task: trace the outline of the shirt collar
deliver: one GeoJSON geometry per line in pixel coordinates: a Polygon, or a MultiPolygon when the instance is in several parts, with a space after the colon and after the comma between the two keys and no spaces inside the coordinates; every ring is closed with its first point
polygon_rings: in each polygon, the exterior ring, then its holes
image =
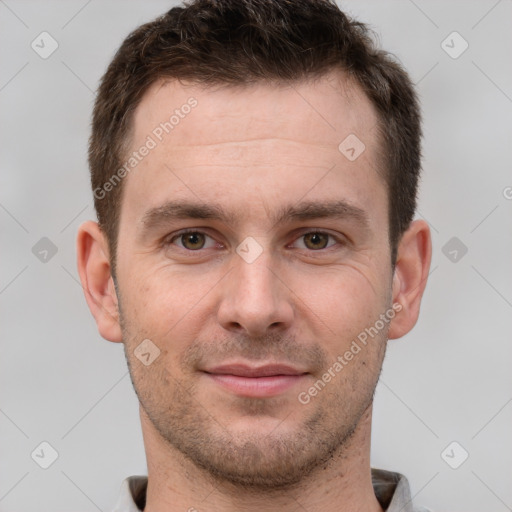
{"type": "MultiPolygon", "coordinates": [[[[405,476],[395,472],[372,468],[371,470],[372,478],[372,483],[376,497],[383,508],[387,512],[414,512],[410,491],[409,484],[405,476]]],[[[145,476],[132,476],[125,479],[122,483],[118,501],[112,512],[142,512],[144,508],[146,499],[146,493],[148,478],[145,476]]]]}

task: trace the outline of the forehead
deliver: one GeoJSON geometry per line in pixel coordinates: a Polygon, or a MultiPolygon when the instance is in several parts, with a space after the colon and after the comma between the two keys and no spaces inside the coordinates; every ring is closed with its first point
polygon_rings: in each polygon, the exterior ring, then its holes
{"type": "Polygon", "coordinates": [[[212,85],[206,86],[175,80],[160,80],[149,88],[135,111],[132,128],[132,146],[136,147],[152,134],[158,145],[173,149],[177,153],[191,146],[203,146],[203,150],[220,151],[220,146],[231,143],[248,143],[259,140],[259,144],[247,144],[247,152],[251,151],[250,146],[260,148],[264,140],[280,140],[286,152],[293,143],[304,143],[338,152],[339,143],[352,133],[363,139],[367,148],[372,151],[376,136],[377,117],[373,107],[361,88],[341,73],[334,72],[305,81],[282,83],[259,82],[249,85],[212,85]]]}
{"type": "Polygon", "coordinates": [[[136,151],[151,142],[151,149],[136,165],[136,171],[127,174],[122,209],[125,220],[138,222],[145,211],[173,198],[184,199],[192,195],[204,201],[220,200],[253,216],[257,215],[255,208],[247,209],[246,202],[251,194],[279,210],[279,203],[295,201],[312,185],[307,199],[337,199],[342,189],[363,206],[376,187],[382,189],[377,192],[385,203],[385,182],[379,178],[378,156],[377,117],[369,100],[359,88],[342,75],[334,73],[314,80],[283,84],[258,83],[247,86],[220,86],[208,87],[176,80],[159,81],[148,90],[134,113],[130,152],[136,151]],[[348,138],[355,137],[366,149],[356,161],[350,161],[340,150],[340,144],[348,138]]]}

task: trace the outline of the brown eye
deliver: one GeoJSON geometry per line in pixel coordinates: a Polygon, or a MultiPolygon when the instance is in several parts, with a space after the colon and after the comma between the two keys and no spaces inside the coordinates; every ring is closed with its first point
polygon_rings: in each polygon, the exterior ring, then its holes
{"type": "Polygon", "coordinates": [[[183,248],[191,250],[195,250],[202,249],[205,244],[205,234],[198,232],[188,232],[178,236],[177,239],[181,241],[181,244],[183,248]]]}
{"type": "Polygon", "coordinates": [[[312,232],[307,234],[303,236],[305,246],[309,249],[317,250],[326,248],[329,241],[329,235],[325,233],[316,232],[312,232]]]}
{"type": "Polygon", "coordinates": [[[191,250],[195,250],[203,248],[205,242],[205,238],[203,234],[196,232],[188,233],[181,235],[182,245],[186,248],[191,250]]]}

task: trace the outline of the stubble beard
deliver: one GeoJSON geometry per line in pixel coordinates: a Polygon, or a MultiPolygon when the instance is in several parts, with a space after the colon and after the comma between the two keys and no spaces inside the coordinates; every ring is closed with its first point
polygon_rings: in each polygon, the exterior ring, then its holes
{"type": "MultiPolygon", "coordinates": [[[[155,362],[149,367],[143,367],[132,353],[138,341],[145,338],[128,331],[126,323],[121,321],[125,351],[132,383],[144,412],[163,441],[170,447],[170,451],[177,451],[197,468],[219,483],[230,484],[248,491],[276,491],[295,488],[316,471],[333,462],[344,458],[350,446],[351,439],[364,413],[371,406],[385,349],[378,356],[379,360],[370,365],[379,364],[378,370],[372,372],[366,367],[367,377],[355,387],[351,381],[345,389],[352,389],[352,393],[343,393],[335,387],[325,390],[313,401],[310,414],[295,426],[283,428],[279,425],[267,433],[259,434],[249,431],[231,431],[225,418],[217,418],[215,404],[202,404],[195,396],[195,379],[176,378],[164,367],[155,362]]],[[[251,415],[264,414],[270,407],[266,407],[265,399],[240,399],[240,409],[251,415]]]]}

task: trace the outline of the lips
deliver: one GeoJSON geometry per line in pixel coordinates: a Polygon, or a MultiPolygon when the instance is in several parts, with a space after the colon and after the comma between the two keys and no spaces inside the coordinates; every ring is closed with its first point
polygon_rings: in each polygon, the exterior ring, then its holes
{"type": "Polygon", "coordinates": [[[256,367],[252,367],[241,364],[233,364],[231,365],[227,365],[215,367],[206,371],[206,373],[221,375],[230,375],[242,377],[253,378],[265,377],[283,375],[301,375],[307,373],[287,365],[278,364],[274,364],[256,367]]]}
{"type": "Polygon", "coordinates": [[[283,364],[269,364],[255,367],[243,364],[231,364],[214,367],[204,371],[207,377],[214,383],[226,391],[245,397],[262,398],[276,396],[284,393],[292,388],[305,378],[308,372],[283,364]]]}

